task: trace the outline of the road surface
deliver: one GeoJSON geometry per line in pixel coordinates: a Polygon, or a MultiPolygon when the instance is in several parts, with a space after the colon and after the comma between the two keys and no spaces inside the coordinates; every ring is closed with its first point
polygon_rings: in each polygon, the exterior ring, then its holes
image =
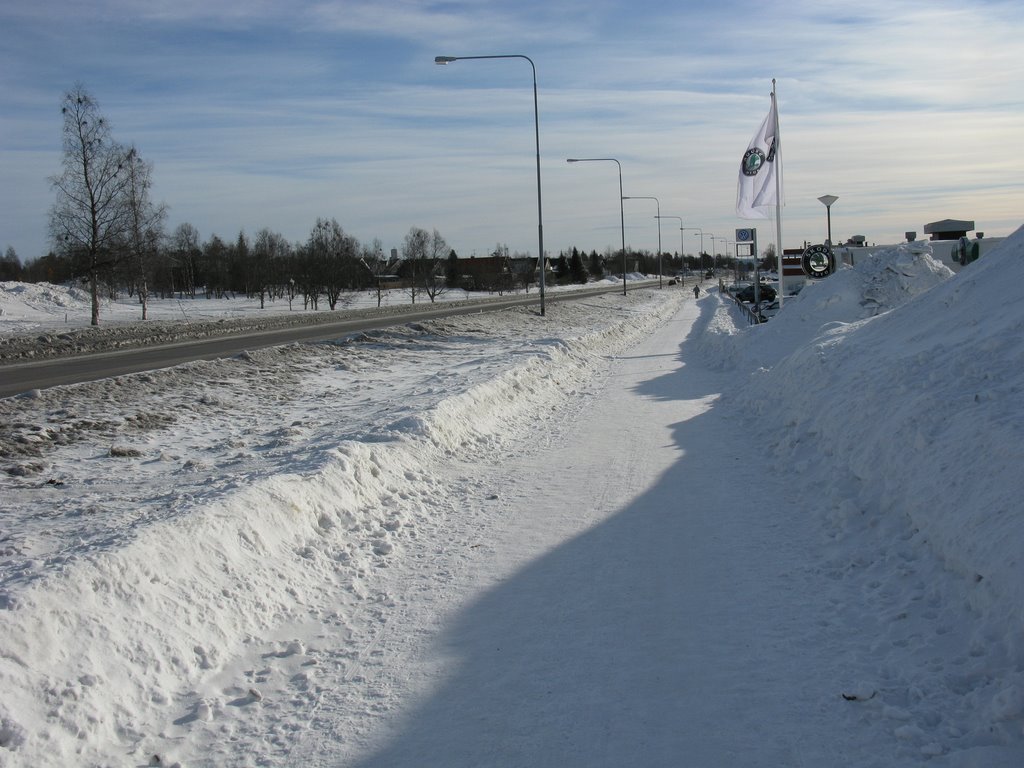
{"type": "MultiPolygon", "coordinates": [[[[312,342],[338,338],[347,334],[455,315],[494,311],[537,303],[537,295],[504,297],[481,302],[475,301],[465,304],[424,305],[419,311],[402,311],[391,316],[371,315],[361,318],[229,335],[211,339],[194,340],[135,348],[0,365],[0,397],[8,397],[34,390],[90,381],[144,371],[170,367],[195,360],[229,357],[247,350],[300,342],[312,342]]],[[[578,299],[621,290],[618,285],[567,292],[548,293],[545,298],[548,302],[578,299]]],[[[632,284],[630,288],[647,287],[650,282],[632,284]]]]}

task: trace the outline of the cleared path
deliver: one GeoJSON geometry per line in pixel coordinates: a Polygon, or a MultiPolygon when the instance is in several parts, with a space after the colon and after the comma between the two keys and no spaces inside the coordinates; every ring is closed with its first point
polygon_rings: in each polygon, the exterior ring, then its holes
{"type": "MultiPolygon", "coordinates": [[[[850,726],[833,661],[842,644],[857,641],[823,618],[836,598],[821,589],[820,577],[805,566],[818,539],[787,507],[784,494],[766,468],[750,464],[742,429],[718,400],[726,381],[687,355],[687,336],[701,332],[700,302],[689,301],[661,331],[612,363],[600,388],[541,450],[503,457],[502,471],[480,480],[483,487],[501,488],[500,509],[476,532],[484,552],[453,573],[407,572],[386,575],[398,605],[364,657],[377,659],[358,673],[380,692],[380,711],[353,713],[341,705],[308,733],[293,753],[303,764],[368,768],[404,766],[722,766],[834,765],[875,748],[850,726]]],[[[326,695],[325,712],[344,693],[326,695]]]]}

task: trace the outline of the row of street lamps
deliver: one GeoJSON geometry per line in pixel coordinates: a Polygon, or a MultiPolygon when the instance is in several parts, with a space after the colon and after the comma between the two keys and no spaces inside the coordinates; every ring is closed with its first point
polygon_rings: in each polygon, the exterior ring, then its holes
{"type": "MultiPolygon", "coordinates": [[[[456,56],[435,56],[435,64],[443,65],[462,60],[497,59],[523,59],[530,64],[533,75],[533,86],[535,129],[538,232],[540,315],[545,315],[545,282],[540,154],[539,133],[539,116],[537,94],[536,68],[533,61],[527,56],[519,54],[456,56]]],[[[654,200],[656,204],[658,225],[658,252],[659,286],[662,287],[662,252],[660,219],[665,218],[678,219],[680,223],[681,241],[681,255],[684,250],[682,243],[684,230],[696,230],[701,236],[701,253],[703,254],[705,233],[699,227],[684,227],[682,218],[677,216],[662,216],[660,212],[660,202],[656,196],[623,196],[621,163],[615,158],[593,158],[568,158],[567,162],[571,164],[582,162],[614,162],[618,167],[623,284],[623,293],[626,293],[627,256],[626,251],[623,201],[634,199],[654,200]]],[[[722,240],[728,253],[728,240],[706,233],[713,243],[717,240],[722,240]]]]}

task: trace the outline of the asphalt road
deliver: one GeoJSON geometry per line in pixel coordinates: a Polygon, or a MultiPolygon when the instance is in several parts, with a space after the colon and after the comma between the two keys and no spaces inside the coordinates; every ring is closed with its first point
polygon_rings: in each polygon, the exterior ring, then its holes
{"type": "MultiPolygon", "coordinates": [[[[495,311],[517,306],[539,304],[535,295],[506,297],[466,305],[424,306],[423,311],[405,312],[387,317],[377,316],[218,337],[107,352],[62,357],[23,363],[0,365],[0,399],[35,390],[107,378],[150,370],[170,367],[190,361],[234,356],[247,350],[293,343],[335,339],[350,333],[383,328],[447,316],[495,311]]],[[[546,305],[554,302],[580,299],[600,294],[621,291],[621,286],[605,287],[567,292],[545,293],[546,305]]],[[[629,288],[648,287],[651,283],[635,283],[629,288]]]]}

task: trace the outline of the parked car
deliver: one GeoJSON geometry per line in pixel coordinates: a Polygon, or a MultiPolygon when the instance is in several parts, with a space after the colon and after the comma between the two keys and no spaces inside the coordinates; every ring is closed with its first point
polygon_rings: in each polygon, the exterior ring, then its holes
{"type": "MultiPolygon", "coordinates": [[[[755,300],[755,285],[747,285],[737,291],[734,295],[738,300],[747,303],[753,303],[755,300]]],[[[761,284],[758,288],[759,299],[763,302],[771,302],[775,300],[776,296],[776,292],[774,288],[765,284],[761,284]]]]}

